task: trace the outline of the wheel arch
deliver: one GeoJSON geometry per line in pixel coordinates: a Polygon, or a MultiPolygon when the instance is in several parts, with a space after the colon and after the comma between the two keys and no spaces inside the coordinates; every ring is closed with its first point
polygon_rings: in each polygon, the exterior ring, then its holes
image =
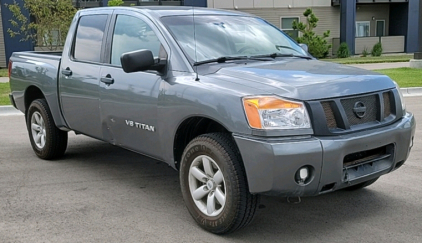
{"type": "Polygon", "coordinates": [[[28,110],[29,107],[34,100],[39,99],[45,99],[45,96],[39,87],[32,85],[25,90],[24,98],[25,110],[25,114],[27,114],[28,110]]]}
{"type": "Polygon", "coordinates": [[[173,152],[176,169],[179,169],[181,158],[184,150],[189,143],[193,139],[198,136],[204,134],[216,132],[231,133],[225,126],[218,122],[210,118],[205,117],[201,116],[190,117],[185,119],[184,121],[180,123],[177,129],[174,137],[173,146],[173,152]]]}

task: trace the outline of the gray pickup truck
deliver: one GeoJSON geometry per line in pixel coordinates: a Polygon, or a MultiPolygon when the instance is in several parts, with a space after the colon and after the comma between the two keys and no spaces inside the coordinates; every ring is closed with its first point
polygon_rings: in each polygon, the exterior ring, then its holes
{"type": "Polygon", "coordinates": [[[187,209],[199,225],[210,232],[221,234],[234,231],[249,224],[258,209],[260,194],[290,197],[314,196],[341,189],[358,189],[370,185],[382,175],[393,171],[403,165],[413,144],[415,121],[411,113],[406,112],[402,96],[395,82],[386,76],[360,69],[316,60],[306,52],[306,46],[300,46],[287,35],[264,20],[244,13],[202,8],[174,7],[121,7],[80,10],[74,17],[62,53],[19,52],[12,55],[10,65],[11,103],[24,113],[32,147],[38,157],[45,159],[57,159],[65,153],[69,131],[89,136],[151,157],[164,162],[180,172],[180,186],[187,209]]]}

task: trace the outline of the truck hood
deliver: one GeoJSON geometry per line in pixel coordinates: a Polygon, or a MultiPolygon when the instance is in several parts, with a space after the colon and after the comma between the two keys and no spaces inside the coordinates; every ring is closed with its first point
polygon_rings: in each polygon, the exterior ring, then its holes
{"type": "Polygon", "coordinates": [[[256,94],[266,94],[270,93],[289,98],[301,100],[312,100],[353,95],[394,88],[395,84],[389,77],[370,71],[343,65],[315,60],[308,60],[288,58],[282,61],[266,62],[260,62],[239,66],[223,67],[210,76],[222,80],[251,88],[257,90],[256,94]]]}

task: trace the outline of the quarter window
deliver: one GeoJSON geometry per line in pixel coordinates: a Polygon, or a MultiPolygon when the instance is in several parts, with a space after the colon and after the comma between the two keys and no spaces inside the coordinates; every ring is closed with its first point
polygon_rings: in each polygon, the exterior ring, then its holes
{"type": "Polygon", "coordinates": [[[100,62],[102,42],[103,38],[108,15],[92,15],[90,16],[84,16],[80,18],[79,23],[77,29],[73,56],[76,60],[94,62],[100,62]]]}
{"type": "Polygon", "coordinates": [[[356,22],[356,37],[369,37],[370,35],[370,22],[368,21],[359,21],[361,22],[356,22]]]}
{"type": "Polygon", "coordinates": [[[144,49],[150,50],[154,56],[158,58],[161,44],[155,33],[153,31],[144,21],[135,17],[124,15],[118,15],[117,18],[114,30],[112,44],[111,60],[111,64],[121,66],[120,58],[123,53],[144,49]]]}
{"type": "Polygon", "coordinates": [[[281,29],[287,34],[294,39],[295,39],[299,36],[298,31],[299,30],[293,30],[292,25],[294,21],[299,22],[299,18],[297,17],[282,17],[281,20],[281,29]]]}

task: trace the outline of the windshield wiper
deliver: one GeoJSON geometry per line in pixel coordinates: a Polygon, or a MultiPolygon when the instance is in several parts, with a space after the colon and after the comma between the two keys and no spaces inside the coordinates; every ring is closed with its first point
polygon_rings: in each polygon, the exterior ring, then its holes
{"type": "Polygon", "coordinates": [[[257,58],[270,57],[274,59],[277,57],[294,57],[306,59],[310,60],[313,59],[313,58],[309,56],[305,56],[292,54],[285,54],[277,53],[273,53],[271,54],[267,54],[261,55],[251,56],[251,58],[257,58]]]}
{"type": "Polygon", "coordinates": [[[237,60],[251,60],[266,61],[255,57],[245,56],[222,56],[224,57],[220,57],[213,59],[212,59],[196,62],[192,65],[197,66],[204,64],[213,63],[215,62],[220,63],[225,63],[226,61],[237,60]]]}

